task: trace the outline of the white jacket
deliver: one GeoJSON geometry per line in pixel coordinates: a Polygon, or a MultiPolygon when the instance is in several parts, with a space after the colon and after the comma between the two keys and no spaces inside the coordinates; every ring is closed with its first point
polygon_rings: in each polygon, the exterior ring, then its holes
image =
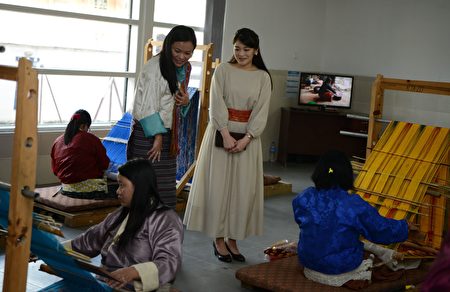
{"type": "Polygon", "coordinates": [[[164,78],[161,73],[159,63],[160,55],[153,57],[144,65],[137,82],[134,100],[131,112],[135,119],[140,120],[155,113],[159,113],[160,116],[165,128],[171,128],[172,124],[172,113],[175,101],[175,100],[170,91],[168,82],[164,78]]]}

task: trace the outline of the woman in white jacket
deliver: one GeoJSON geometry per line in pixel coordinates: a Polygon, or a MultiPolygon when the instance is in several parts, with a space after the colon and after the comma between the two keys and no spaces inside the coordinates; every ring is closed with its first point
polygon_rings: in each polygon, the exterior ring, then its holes
{"type": "Polygon", "coordinates": [[[192,57],[196,44],[196,37],[192,28],[180,25],[175,27],[169,32],[164,41],[161,52],[156,56],[150,59],[144,66],[138,80],[132,112],[134,119],[127,149],[127,159],[138,158],[146,158],[151,160],[157,176],[158,188],[162,202],[171,208],[175,208],[176,202],[176,156],[178,151],[177,132],[177,110],[183,117],[189,108],[189,98],[187,90],[191,70],[191,66],[188,60],[192,57]]]}

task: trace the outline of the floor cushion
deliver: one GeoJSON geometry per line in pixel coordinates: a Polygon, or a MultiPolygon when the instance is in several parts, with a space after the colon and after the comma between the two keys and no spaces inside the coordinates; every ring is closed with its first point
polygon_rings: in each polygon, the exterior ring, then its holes
{"type": "MultiPolygon", "coordinates": [[[[269,262],[244,267],[236,271],[236,278],[239,279],[244,287],[261,288],[269,291],[282,292],[307,291],[319,291],[323,292],[330,291],[353,291],[343,287],[334,287],[320,284],[306,278],[303,273],[303,267],[299,264],[297,256],[292,257],[284,258],[269,262]]],[[[407,270],[401,278],[395,281],[387,282],[375,282],[363,291],[388,291],[403,290],[406,285],[416,285],[424,279],[430,265],[428,261],[427,263],[422,263],[419,269],[407,270]]]]}

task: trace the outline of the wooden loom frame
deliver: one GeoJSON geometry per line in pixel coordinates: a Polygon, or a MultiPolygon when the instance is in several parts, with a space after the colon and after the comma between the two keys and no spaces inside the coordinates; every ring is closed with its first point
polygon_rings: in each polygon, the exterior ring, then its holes
{"type": "Polygon", "coordinates": [[[369,119],[367,144],[366,151],[366,158],[370,154],[371,150],[378,140],[382,130],[380,118],[382,118],[384,95],[384,90],[392,90],[409,92],[433,94],[446,95],[450,96],[450,83],[410,80],[387,78],[380,74],[378,74],[372,86],[371,93],[371,98],[369,119]]]}
{"type": "Polygon", "coordinates": [[[32,67],[32,63],[25,58],[20,58],[18,68],[5,66],[0,66],[0,79],[4,79],[17,82],[17,102],[12,162],[11,180],[10,201],[8,219],[8,234],[6,242],[5,272],[3,282],[3,291],[26,291],[27,276],[31,242],[32,220],[32,215],[35,195],[34,191],[36,180],[37,138],[37,116],[38,94],[38,82],[37,73],[32,67]]]}
{"type": "MultiPolygon", "coordinates": [[[[196,144],[195,160],[177,184],[176,189],[176,193],[177,197],[181,193],[188,182],[192,177],[194,173],[197,158],[199,150],[208,122],[209,96],[212,77],[212,69],[218,66],[219,60],[212,61],[212,56],[214,45],[212,43],[205,45],[197,45],[195,49],[204,52],[202,61],[203,65],[201,86],[200,91],[200,104],[198,122],[198,128],[196,144]]],[[[144,54],[144,62],[147,62],[153,55],[153,47],[161,47],[163,43],[162,41],[156,41],[149,39],[145,45],[144,54]]]]}
{"type": "MultiPolygon", "coordinates": [[[[382,116],[384,96],[384,90],[391,90],[420,93],[446,95],[450,96],[450,83],[409,80],[386,78],[379,74],[372,85],[371,98],[366,155],[366,160],[379,141],[382,144],[386,142],[379,139],[382,132],[381,120],[382,116]]],[[[436,235],[437,229],[447,230],[449,223],[448,212],[445,216],[445,210],[450,211],[450,200],[445,198],[440,191],[437,193],[432,190],[427,192],[425,196],[420,201],[416,201],[416,195],[412,196],[413,204],[427,204],[431,207],[425,208],[420,208],[420,212],[426,215],[419,218],[420,226],[421,231],[436,235]],[[434,212],[436,216],[426,219],[428,215],[433,215],[434,212]],[[425,210],[429,210],[427,215],[425,210]]],[[[447,152],[443,152],[443,162],[437,170],[434,176],[433,180],[440,180],[448,183],[449,174],[448,165],[449,156],[448,147],[448,133],[446,137],[442,137],[443,145],[447,152]]],[[[435,248],[439,248],[440,244],[440,239],[431,242],[435,248]]],[[[377,162],[379,166],[383,157],[379,157],[377,162]]],[[[397,125],[404,128],[403,121],[397,125]]],[[[423,181],[421,181],[422,188],[427,184],[423,181]]],[[[386,200],[391,201],[398,201],[394,198],[386,200]]],[[[374,204],[376,198],[369,200],[374,204]]],[[[390,131],[391,124],[385,131],[390,131]]],[[[396,163],[396,157],[395,161],[391,161],[390,164],[396,163]]],[[[387,211],[383,206],[380,210],[387,211]]],[[[425,178],[425,170],[422,169],[423,174],[425,178]]],[[[403,144],[408,143],[403,140],[403,144]]],[[[441,192],[445,192],[445,187],[441,192]]],[[[429,149],[434,151],[438,149],[429,149]]],[[[390,165],[392,170],[394,166],[390,165]]],[[[374,170],[371,170],[373,176],[374,170]]],[[[383,156],[383,152],[379,154],[383,156]]],[[[440,185],[436,184],[437,188],[440,185]]],[[[418,125],[413,127],[420,127],[418,125]]]]}

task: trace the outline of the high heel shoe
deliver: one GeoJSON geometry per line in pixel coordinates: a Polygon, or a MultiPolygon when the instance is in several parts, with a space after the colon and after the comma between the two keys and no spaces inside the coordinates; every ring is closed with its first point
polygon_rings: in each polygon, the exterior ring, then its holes
{"type": "Polygon", "coordinates": [[[224,255],[220,254],[217,249],[215,243],[216,242],[213,242],[214,254],[220,261],[229,263],[232,262],[232,256],[230,254],[224,255]]]}
{"type": "Polygon", "coordinates": [[[226,242],[225,241],[225,245],[231,256],[233,260],[235,260],[240,262],[244,262],[246,261],[245,257],[241,254],[240,253],[238,254],[234,254],[231,250],[226,242]]]}

